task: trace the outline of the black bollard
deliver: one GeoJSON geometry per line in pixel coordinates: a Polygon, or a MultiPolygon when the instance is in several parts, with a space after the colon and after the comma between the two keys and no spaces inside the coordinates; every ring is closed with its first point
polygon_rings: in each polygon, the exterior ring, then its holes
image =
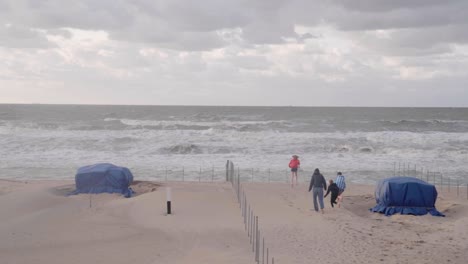
{"type": "Polygon", "coordinates": [[[171,213],[171,191],[170,187],[166,187],[167,209],[167,214],[170,215],[171,213]]]}

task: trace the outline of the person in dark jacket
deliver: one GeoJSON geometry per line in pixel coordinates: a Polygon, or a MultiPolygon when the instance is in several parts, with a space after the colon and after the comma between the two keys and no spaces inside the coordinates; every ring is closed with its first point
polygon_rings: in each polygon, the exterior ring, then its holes
{"type": "Polygon", "coordinates": [[[328,186],[326,194],[324,196],[325,199],[330,192],[331,192],[330,203],[331,201],[331,206],[334,207],[334,204],[337,204],[336,200],[339,194],[340,189],[339,188],[336,183],[333,182],[333,180],[329,180],[329,186],[328,186]]]}
{"type": "Polygon", "coordinates": [[[309,193],[312,189],[314,207],[315,211],[319,212],[319,210],[317,202],[317,198],[320,205],[320,209],[322,214],[324,213],[323,192],[323,191],[327,189],[327,186],[326,181],[324,177],[320,172],[318,168],[316,168],[311,178],[311,180],[309,188],[309,193]]]}

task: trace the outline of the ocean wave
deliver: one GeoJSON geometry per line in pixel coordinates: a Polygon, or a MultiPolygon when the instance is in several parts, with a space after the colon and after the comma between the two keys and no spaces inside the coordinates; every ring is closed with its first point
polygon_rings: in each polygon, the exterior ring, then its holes
{"type": "Polygon", "coordinates": [[[112,141],[113,144],[123,144],[134,143],[140,140],[133,137],[125,136],[127,137],[121,137],[113,138],[112,141]]]}
{"type": "Polygon", "coordinates": [[[373,152],[373,148],[371,147],[360,147],[359,150],[359,152],[364,153],[369,153],[373,152]]]}
{"type": "Polygon", "coordinates": [[[66,130],[82,130],[86,131],[87,130],[91,131],[96,130],[125,130],[132,129],[132,127],[122,123],[121,121],[117,120],[111,120],[113,121],[104,122],[104,123],[100,122],[80,123],[76,124],[66,125],[66,130]]]}
{"type": "Polygon", "coordinates": [[[279,130],[288,131],[288,129],[295,126],[295,124],[289,121],[284,120],[270,121],[255,120],[249,121],[227,121],[213,122],[199,121],[177,120],[145,120],[123,119],[105,118],[104,122],[120,122],[134,129],[163,130],[208,130],[212,129],[223,130],[230,130],[243,132],[258,131],[279,130]]]}
{"type": "Polygon", "coordinates": [[[383,120],[377,121],[378,125],[382,126],[385,130],[406,131],[420,132],[423,131],[437,131],[456,132],[460,132],[464,131],[468,129],[468,120],[440,120],[436,119],[428,120],[421,120],[401,119],[403,120],[393,121],[383,120]]]}
{"type": "Polygon", "coordinates": [[[270,131],[244,133],[233,131],[148,131],[128,130],[126,131],[87,131],[80,133],[73,131],[45,131],[38,133],[31,131],[27,133],[2,135],[0,142],[2,146],[0,153],[4,158],[0,161],[0,169],[16,164],[20,167],[23,162],[27,166],[59,167],[64,164],[68,166],[99,161],[110,161],[123,164],[141,164],[158,164],[194,166],[224,164],[227,158],[242,163],[242,167],[252,166],[254,167],[285,166],[291,153],[299,154],[304,165],[337,168],[355,169],[370,168],[385,163],[391,164],[394,160],[429,162],[436,161],[449,163],[458,169],[463,167],[468,156],[466,149],[468,141],[468,133],[447,133],[443,132],[431,133],[398,132],[346,133],[277,133],[270,131]]]}
{"type": "Polygon", "coordinates": [[[203,153],[201,147],[197,146],[199,145],[191,144],[179,144],[174,146],[166,147],[161,149],[161,153],[166,154],[199,154],[203,153]]]}
{"type": "Polygon", "coordinates": [[[211,130],[220,131],[247,132],[268,132],[291,133],[340,133],[353,132],[360,133],[401,131],[418,133],[427,132],[457,132],[461,133],[468,132],[468,121],[458,120],[420,120],[374,121],[365,123],[352,121],[346,128],[326,121],[311,124],[304,121],[282,120],[275,120],[225,121],[214,122],[186,120],[151,120],[123,119],[111,117],[107,117],[101,120],[95,120],[67,122],[43,121],[39,122],[27,121],[0,121],[0,125],[14,129],[60,130],[92,131],[97,130],[112,130],[116,131],[121,130],[158,130],[197,131],[207,131],[211,130]]]}
{"type": "Polygon", "coordinates": [[[27,122],[13,121],[1,122],[0,125],[12,130],[18,131],[18,129],[29,130],[54,131],[74,131],[72,130],[81,131],[106,130],[120,130],[133,129],[133,127],[124,124],[117,120],[113,121],[107,122],[72,122],[68,123],[60,122],[27,122]]]}

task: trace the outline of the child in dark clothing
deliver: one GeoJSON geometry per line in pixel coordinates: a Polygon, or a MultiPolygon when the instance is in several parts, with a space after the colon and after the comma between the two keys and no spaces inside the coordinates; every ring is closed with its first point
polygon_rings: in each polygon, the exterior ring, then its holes
{"type": "Polygon", "coordinates": [[[325,198],[331,191],[331,196],[330,203],[331,201],[331,206],[334,207],[334,204],[337,204],[336,200],[338,196],[339,192],[339,189],[337,185],[332,181],[334,180],[329,180],[329,185],[326,193],[324,197],[325,198]]]}

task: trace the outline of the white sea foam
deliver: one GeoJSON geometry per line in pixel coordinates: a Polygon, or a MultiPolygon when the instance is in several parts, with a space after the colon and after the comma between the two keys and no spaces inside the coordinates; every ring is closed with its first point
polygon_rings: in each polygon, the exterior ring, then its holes
{"type": "Polygon", "coordinates": [[[86,119],[84,114],[75,119],[67,117],[41,119],[33,118],[25,120],[12,118],[0,120],[0,169],[4,175],[22,178],[28,178],[37,176],[55,178],[73,177],[75,169],[80,166],[100,162],[110,162],[129,167],[141,177],[149,177],[162,168],[176,170],[183,167],[187,170],[197,171],[215,167],[221,170],[228,159],[234,161],[240,168],[261,171],[273,170],[279,178],[287,175],[287,164],[291,154],[299,154],[304,170],[311,170],[316,167],[333,172],[339,170],[357,173],[356,179],[374,179],[379,175],[393,171],[394,162],[417,164],[425,167],[442,168],[445,173],[456,175],[468,171],[468,131],[464,129],[465,120],[444,120],[430,121],[431,125],[427,126],[427,117],[420,120],[385,121],[381,119],[357,120],[340,119],[340,115],[325,117],[292,116],[268,119],[269,109],[262,114],[231,114],[221,115],[216,109],[209,113],[185,115],[165,115],[149,118],[147,111],[139,117],[120,117],[119,111],[102,114],[103,118],[86,119]]]}

